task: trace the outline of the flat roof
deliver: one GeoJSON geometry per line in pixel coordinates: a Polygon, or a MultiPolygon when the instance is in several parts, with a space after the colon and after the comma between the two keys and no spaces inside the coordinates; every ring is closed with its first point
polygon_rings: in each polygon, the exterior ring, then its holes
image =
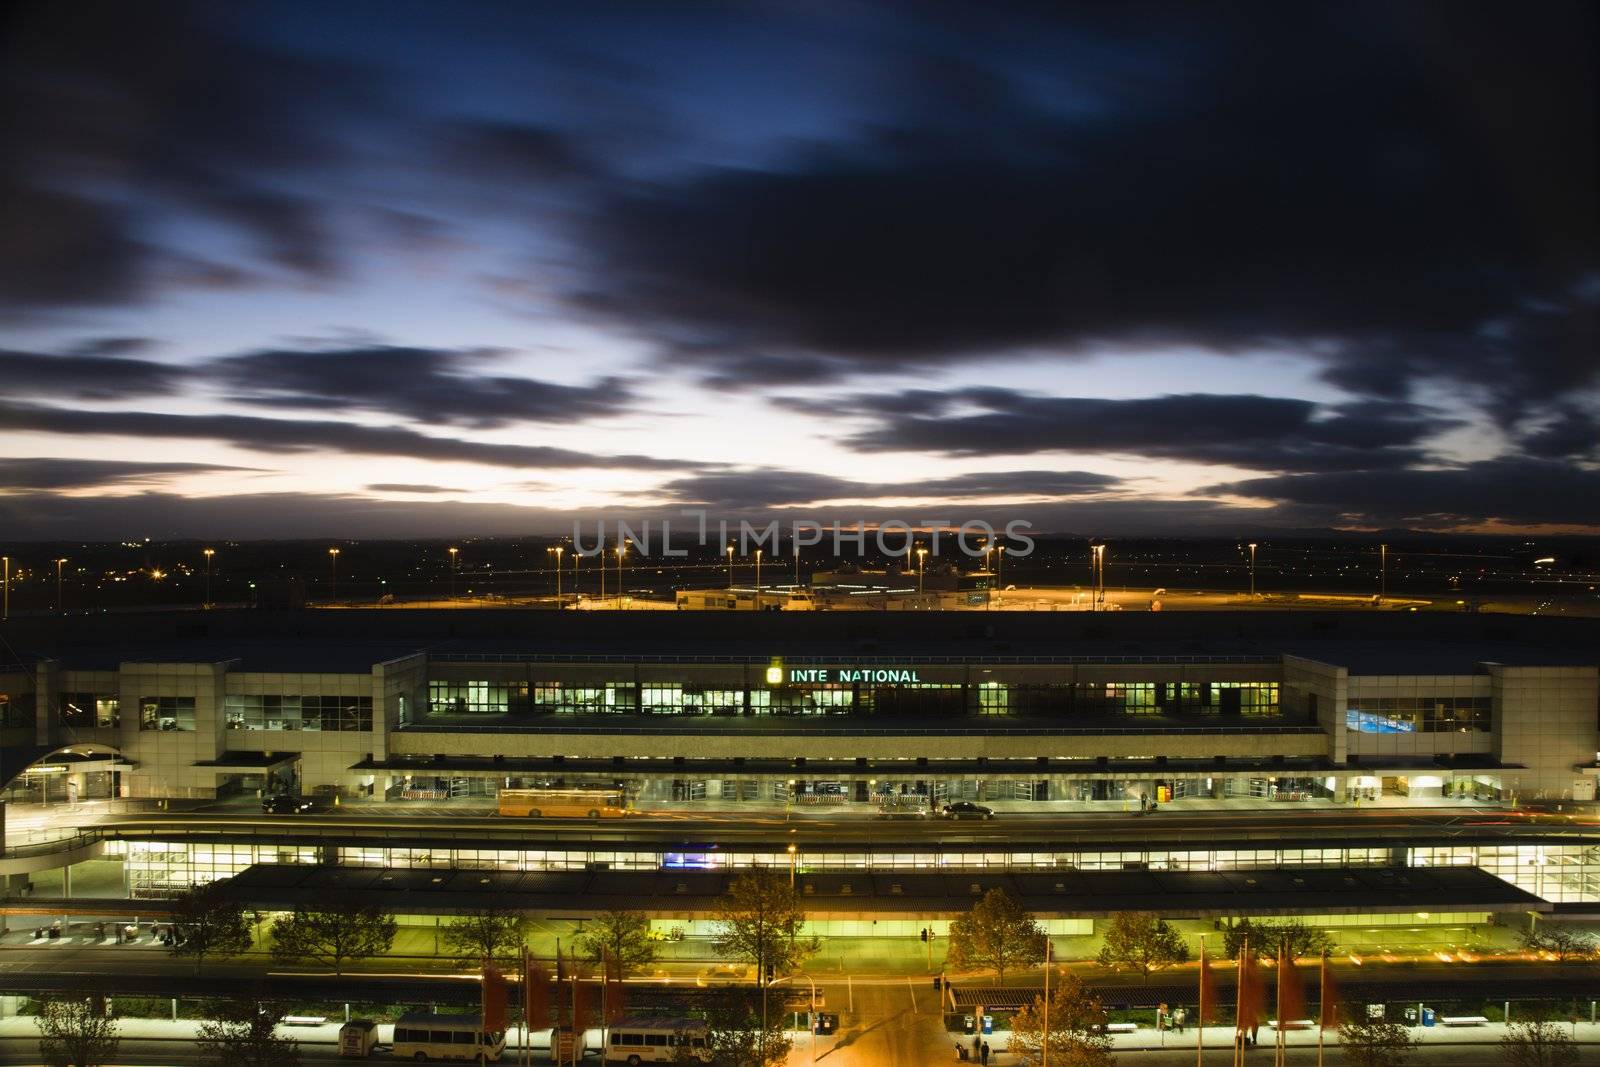
{"type": "Polygon", "coordinates": [[[1475,673],[1482,662],[1535,666],[1600,665],[1600,620],[1535,616],[1311,612],[799,612],[553,611],[500,609],[400,610],[159,612],[12,619],[0,631],[19,654],[60,659],[68,669],[115,669],[121,662],[238,662],[242,672],[368,673],[373,665],[424,651],[449,656],[522,657],[702,657],[757,661],[776,656],[821,660],[911,661],[924,656],[971,662],[1194,662],[1294,655],[1347,667],[1355,675],[1462,675],[1475,673]]]}
{"type": "MultiPolygon", "coordinates": [[[[1039,873],[804,873],[795,880],[809,913],[818,918],[860,914],[956,915],[968,911],[974,901],[993,888],[1005,888],[1037,915],[1052,917],[1095,917],[1134,909],[1175,917],[1239,915],[1549,911],[1551,904],[1475,867],[1352,867],[1207,871],[1059,871],[1039,873]]],[[[287,908],[320,900],[331,892],[352,891],[396,914],[418,911],[460,913],[488,904],[565,915],[590,915],[609,909],[629,908],[659,915],[711,914],[739,872],[689,870],[524,872],[484,869],[381,868],[256,864],[223,883],[225,893],[249,906],[287,908]]]]}

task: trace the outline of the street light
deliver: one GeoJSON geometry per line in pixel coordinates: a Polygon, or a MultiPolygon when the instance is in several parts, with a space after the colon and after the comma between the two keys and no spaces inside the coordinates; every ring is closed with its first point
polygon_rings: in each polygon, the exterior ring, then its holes
{"type": "Polygon", "coordinates": [[[616,548],[617,570],[617,581],[618,605],[620,610],[623,606],[624,585],[623,580],[623,560],[628,545],[625,541],[616,548]]]}
{"type": "Polygon", "coordinates": [[[1101,543],[1092,544],[1093,611],[1103,610],[1104,602],[1104,577],[1103,562],[1105,545],[1101,543]]]}
{"type": "MultiPolygon", "coordinates": [[[[806,979],[810,986],[810,1020],[811,1040],[811,1063],[816,1064],[817,1005],[816,1000],[816,984],[814,979],[808,974],[804,972],[797,972],[793,975],[786,975],[773,981],[772,985],[780,984],[797,976],[806,979]]],[[[766,1032],[765,1007],[765,995],[763,1001],[764,1016],[763,1021],[763,1036],[766,1032]]]]}
{"type": "Polygon", "coordinates": [[[206,561],[206,580],[205,609],[209,610],[212,604],[212,589],[211,585],[212,571],[212,562],[216,550],[208,547],[202,550],[206,561]]]}
{"type": "Polygon", "coordinates": [[[59,558],[54,561],[56,566],[57,573],[56,592],[56,610],[58,614],[62,612],[62,570],[63,564],[67,561],[66,558],[59,558]]]}
{"type": "Polygon", "coordinates": [[[790,887],[792,891],[795,888],[797,856],[797,847],[795,843],[791,842],[787,847],[787,851],[789,856],[790,876],[790,887]]]}
{"type": "Polygon", "coordinates": [[[553,548],[556,558],[556,590],[557,610],[561,610],[562,603],[561,571],[563,559],[564,547],[558,545],[553,548]]]}
{"type": "Polygon", "coordinates": [[[924,579],[925,559],[927,552],[927,548],[918,548],[916,552],[918,559],[918,588],[919,602],[924,592],[924,579]]]}
{"type": "Polygon", "coordinates": [[[1256,594],[1256,561],[1257,543],[1251,542],[1248,546],[1250,553],[1250,596],[1254,598],[1256,594]]]}
{"type": "Polygon", "coordinates": [[[328,551],[330,557],[331,577],[331,591],[330,602],[337,601],[337,559],[340,553],[340,549],[336,547],[330,547],[328,551]]]}
{"type": "Polygon", "coordinates": [[[1386,564],[1387,544],[1380,544],[1380,600],[1386,597],[1386,564]]]}
{"type": "Polygon", "coordinates": [[[734,556],[735,548],[734,544],[730,542],[726,548],[726,552],[728,559],[728,584],[729,592],[732,593],[734,588],[734,556]]]}
{"type": "Polygon", "coordinates": [[[996,584],[997,590],[1003,592],[1004,588],[1003,577],[1003,559],[1006,546],[1002,544],[996,547],[997,559],[996,584]]]}
{"type": "Polygon", "coordinates": [[[762,552],[761,548],[754,549],[755,571],[755,591],[754,610],[760,611],[761,607],[761,583],[760,572],[762,552]]]}
{"type": "Polygon", "coordinates": [[[447,549],[451,563],[450,586],[450,598],[453,604],[456,596],[457,566],[459,547],[451,547],[447,549]]]}
{"type": "Polygon", "coordinates": [[[9,567],[10,560],[8,556],[0,557],[3,562],[3,608],[0,608],[0,619],[9,620],[9,588],[10,584],[9,567]]]}

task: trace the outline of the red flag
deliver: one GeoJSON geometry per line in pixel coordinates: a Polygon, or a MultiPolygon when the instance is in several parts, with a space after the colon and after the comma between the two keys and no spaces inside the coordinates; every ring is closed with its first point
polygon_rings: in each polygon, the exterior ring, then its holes
{"type": "Polygon", "coordinates": [[[529,1029],[543,1029],[549,1025],[550,1005],[550,982],[549,977],[542,967],[533,966],[525,969],[524,987],[525,1001],[525,1017],[529,1029]]]}
{"type": "Polygon", "coordinates": [[[1236,1031],[1241,1033],[1254,1031],[1260,1025],[1263,1012],[1264,986],[1255,957],[1246,944],[1241,950],[1236,1020],[1236,1031]]]}
{"type": "Polygon", "coordinates": [[[1197,1022],[1201,1027],[1216,1020],[1217,992],[1215,977],[1211,969],[1206,953],[1204,941],[1202,939],[1199,969],[1199,986],[1198,990],[1199,1004],[1197,1010],[1199,1017],[1197,1022]]]}
{"type": "Polygon", "coordinates": [[[490,964],[485,963],[482,969],[482,989],[483,1029],[488,1032],[504,1032],[507,1027],[507,1014],[508,984],[503,974],[490,964]]]}
{"type": "Polygon", "coordinates": [[[609,1025],[626,1014],[626,990],[621,980],[620,967],[614,957],[607,953],[603,972],[604,976],[604,983],[602,991],[602,1013],[605,1024],[609,1025]]]}
{"type": "Polygon", "coordinates": [[[1323,1030],[1338,1028],[1339,991],[1328,964],[1328,954],[1324,952],[1321,963],[1321,983],[1319,1009],[1320,1025],[1323,1030]]]}
{"type": "Polygon", "coordinates": [[[1304,982],[1295,965],[1294,959],[1287,949],[1287,944],[1281,944],[1278,969],[1278,1005],[1280,1030],[1286,1023],[1304,1018],[1306,1009],[1304,982]]]}
{"type": "Polygon", "coordinates": [[[574,984],[573,1009],[573,1031],[580,1033],[588,1028],[590,1019],[593,1013],[593,995],[596,989],[591,983],[578,982],[574,984]]]}

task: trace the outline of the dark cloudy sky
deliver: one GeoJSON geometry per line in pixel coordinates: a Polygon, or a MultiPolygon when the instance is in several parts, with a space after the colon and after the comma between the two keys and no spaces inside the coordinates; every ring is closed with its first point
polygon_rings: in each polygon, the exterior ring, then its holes
{"type": "Polygon", "coordinates": [[[49,3],[8,5],[0,20],[0,522],[18,537],[460,533],[546,530],[595,512],[1022,517],[1061,531],[1212,533],[1277,527],[1600,528],[1600,247],[1596,7],[1588,2],[1243,4],[663,3],[49,3]]]}

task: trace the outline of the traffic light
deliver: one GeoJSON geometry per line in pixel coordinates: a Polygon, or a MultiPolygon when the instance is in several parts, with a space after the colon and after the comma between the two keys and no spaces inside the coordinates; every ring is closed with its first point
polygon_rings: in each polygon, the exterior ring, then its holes
{"type": "Polygon", "coordinates": [[[929,941],[929,930],[926,928],[922,928],[920,932],[920,940],[925,943],[929,941]]]}

